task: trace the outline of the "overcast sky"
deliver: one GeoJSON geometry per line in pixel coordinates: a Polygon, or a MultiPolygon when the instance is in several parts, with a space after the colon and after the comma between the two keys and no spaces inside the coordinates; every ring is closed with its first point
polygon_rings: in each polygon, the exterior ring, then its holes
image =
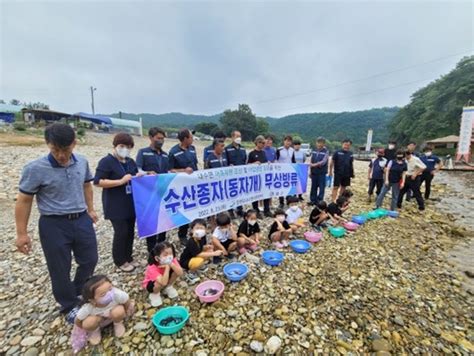
{"type": "Polygon", "coordinates": [[[430,2],[426,1],[304,2],[286,1],[234,2],[82,1],[19,2],[0,0],[1,61],[0,76],[0,98],[7,100],[38,101],[50,104],[51,108],[67,112],[90,111],[90,85],[96,86],[96,113],[129,112],[214,114],[247,102],[258,116],[281,116],[298,112],[346,111],[407,104],[414,91],[451,70],[459,59],[474,52],[474,12],[473,1],[430,2]]]}

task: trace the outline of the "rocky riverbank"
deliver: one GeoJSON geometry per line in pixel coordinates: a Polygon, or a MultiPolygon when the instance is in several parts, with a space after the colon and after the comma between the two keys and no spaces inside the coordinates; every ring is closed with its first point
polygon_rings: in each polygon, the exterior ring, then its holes
{"type": "MultiPolygon", "coordinates": [[[[82,354],[194,354],[201,355],[228,354],[243,355],[266,351],[289,354],[309,354],[313,352],[347,354],[376,352],[380,355],[407,353],[474,353],[473,314],[473,295],[462,286],[466,276],[454,269],[446,257],[453,247],[467,241],[472,232],[455,224],[456,216],[450,217],[430,201],[425,212],[420,214],[412,203],[408,203],[398,219],[385,218],[367,223],[356,232],[342,239],[334,239],[328,235],[307,254],[297,255],[288,251],[282,266],[271,268],[258,262],[253,258],[245,258],[252,271],[244,281],[234,284],[225,281],[226,290],[221,300],[211,305],[201,305],[193,293],[193,288],[182,281],[178,283],[179,304],[190,308],[191,319],[181,333],[171,336],[162,336],[156,333],[150,323],[150,317],[157,311],[147,303],[146,294],[140,288],[144,268],[130,274],[119,273],[112,263],[111,254],[112,229],[109,222],[102,220],[97,225],[100,259],[96,272],[108,274],[117,286],[127,291],[137,302],[137,312],[127,324],[128,331],[123,339],[112,338],[109,330],[105,332],[102,344],[94,348],[88,347],[82,354]]],[[[35,235],[33,252],[28,257],[17,253],[13,243],[15,236],[13,208],[21,166],[47,151],[43,145],[20,146],[3,143],[0,135],[0,164],[2,171],[0,182],[0,254],[0,353],[10,355],[22,354],[33,355],[70,355],[69,337],[71,328],[59,315],[52,297],[46,267],[38,239],[36,224],[38,216],[36,210],[32,214],[31,232],[35,235]]],[[[111,136],[89,136],[77,151],[87,156],[93,170],[100,158],[110,150],[111,136]]],[[[366,163],[359,163],[353,189],[355,194],[348,216],[372,208],[366,201],[366,163]]],[[[146,247],[143,241],[136,241],[136,258],[145,261],[146,247]]],[[[209,269],[205,277],[224,280],[221,267],[209,269]]],[[[434,196],[444,196],[451,187],[440,185],[435,181],[434,196]]],[[[95,190],[96,209],[101,211],[100,190],[95,190]]],[[[263,222],[265,238],[270,223],[268,219],[263,222]]],[[[146,141],[139,138],[136,147],[145,145],[146,141]]],[[[172,301],[164,299],[166,307],[172,301]]],[[[173,231],[170,238],[177,239],[173,231]]],[[[264,248],[269,245],[264,238],[264,248]]]]}

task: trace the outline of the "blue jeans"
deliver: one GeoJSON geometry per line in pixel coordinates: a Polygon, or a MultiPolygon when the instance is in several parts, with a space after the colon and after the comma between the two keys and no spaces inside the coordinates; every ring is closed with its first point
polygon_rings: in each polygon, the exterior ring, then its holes
{"type": "Polygon", "coordinates": [[[389,183],[389,185],[384,184],[382,190],[378,196],[377,195],[376,203],[376,207],[378,208],[382,206],[384,198],[387,192],[391,189],[392,193],[391,206],[390,210],[395,211],[397,208],[398,199],[400,191],[400,186],[398,182],[396,183],[389,183]]]}
{"type": "Polygon", "coordinates": [[[39,232],[41,245],[44,253],[51,281],[54,299],[61,305],[61,312],[67,313],[79,303],[78,295],[81,295],[83,286],[86,281],[93,273],[98,260],[98,256],[96,236],[92,220],[87,213],[84,213],[76,219],[68,219],[67,217],[53,216],[41,216],[39,220],[39,232]],[[72,255],[78,266],[73,280],[71,280],[70,273],[72,265],[72,255]]]}
{"type": "Polygon", "coordinates": [[[325,189],[326,185],[326,173],[321,173],[317,174],[312,174],[311,177],[311,186],[310,199],[312,203],[316,203],[320,201],[324,200],[325,189]]]}

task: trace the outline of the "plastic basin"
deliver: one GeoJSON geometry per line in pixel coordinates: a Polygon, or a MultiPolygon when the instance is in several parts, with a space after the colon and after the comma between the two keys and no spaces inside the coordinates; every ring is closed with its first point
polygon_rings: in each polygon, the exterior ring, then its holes
{"type": "Polygon", "coordinates": [[[344,236],[346,231],[345,228],[341,227],[329,227],[329,230],[332,235],[337,238],[343,237],[344,236]]]}
{"type": "Polygon", "coordinates": [[[387,213],[389,217],[394,218],[398,218],[399,216],[399,212],[397,211],[388,211],[388,213],[387,213]]]}
{"type": "Polygon", "coordinates": [[[168,335],[176,333],[181,330],[189,319],[189,311],[185,307],[179,306],[170,306],[172,307],[167,307],[160,310],[152,317],[152,323],[161,334],[168,335]]]}
{"type": "Polygon", "coordinates": [[[262,258],[264,262],[265,263],[272,266],[276,266],[280,264],[283,260],[284,256],[283,254],[277,251],[269,250],[262,252],[262,258]]]}
{"type": "Polygon", "coordinates": [[[321,240],[323,236],[323,234],[322,232],[308,231],[304,233],[304,238],[305,236],[306,240],[312,243],[315,243],[321,240]]]}
{"type": "Polygon", "coordinates": [[[357,223],[355,224],[361,225],[365,223],[366,219],[367,218],[361,215],[356,215],[352,217],[352,222],[357,223]]]}
{"type": "Polygon", "coordinates": [[[199,299],[203,303],[211,303],[216,301],[220,298],[223,293],[225,288],[224,284],[220,281],[216,280],[209,280],[203,282],[196,286],[195,292],[199,299]]]}
{"type": "Polygon", "coordinates": [[[224,274],[230,281],[235,282],[239,281],[245,278],[248,274],[249,270],[248,266],[242,263],[237,262],[233,262],[233,263],[226,264],[223,269],[224,274]]]}
{"type": "Polygon", "coordinates": [[[372,212],[367,213],[367,217],[370,219],[375,219],[379,218],[379,214],[375,211],[370,211],[372,212]]]}
{"type": "Polygon", "coordinates": [[[355,231],[360,226],[357,223],[353,222],[348,222],[344,223],[344,228],[350,231],[355,231]]]}
{"type": "Polygon", "coordinates": [[[297,253],[305,253],[311,248],[311,244],[308,242],[304,240],[294,240],[289,243],[289,244],[293,251],[297,253]]]}
{"type": "Polygon", "coordinates": [[[375,210],[375,211],[378,215],[378,217],[384,217],[388,215],[388,210],[380,208],[378,209],[375,210]]]}

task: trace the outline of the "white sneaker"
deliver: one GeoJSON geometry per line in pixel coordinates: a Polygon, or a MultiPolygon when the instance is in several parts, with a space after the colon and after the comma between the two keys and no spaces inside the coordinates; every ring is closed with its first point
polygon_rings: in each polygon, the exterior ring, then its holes
{"type": "Polygon", "coordinates": [[[188,283],[188,284],[192,285],[196,283],[200,280],[199,276],[192,272],[187,272],[185,276],[185,278],[188,283]]]}
{"type": "Polygon", "coordinates": [[[155,307],[161,306],[163,304],[162,299],[160,293],[150,293],[149,295],[149,299],[152,306],[155,307]]]}
{"type": "Polygon", "coordinates": [[[178,293],[176,289],[172,286],[168,286],[162,291],[171,299],[173,299],[177,297],[178,295],[178,293]]]}

